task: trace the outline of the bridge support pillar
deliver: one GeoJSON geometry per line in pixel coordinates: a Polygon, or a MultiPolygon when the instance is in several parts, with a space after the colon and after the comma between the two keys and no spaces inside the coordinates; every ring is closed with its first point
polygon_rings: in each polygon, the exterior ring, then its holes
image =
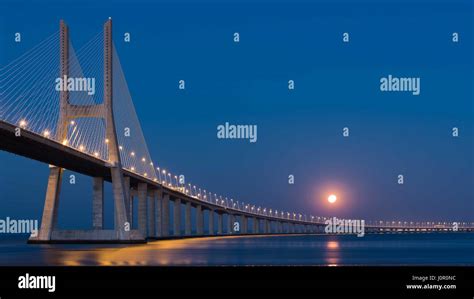
{"type": "Polygon", "coordinates": [[[218,235],[222,235],[223,233],[223,217],[222,213],[217,213],[218,217],[218,224],[217,233],[218,235]]]}
{"type": "Polygon", "coordinates": [[[215,234],[214,225],[214,214],[215,214],[214,210],[210,209],[209,212],[209,220],[208,218],[209,222],[208,225],[209,231],[209,235],[213,235],[215,234]]]}
{"type": "Polygon", "coordinates": [[[139,183],[138,186],[138,229],[146,239],[147,236],[147,184],[145,183],[139,183]]]}
{"type": "Polygon", "coordinates": [[[133,204],[131,191],[130,184],[130,177],[124,177],[124,181],[125,189],[127,190],[126,194],[128,195],[125,199],[125,203],[127,214],[128,221],[130,225],[130,229],[132,227],[133,213],[133,204]]]}
{"type": "Polygon", "coordinates": [[[92,213],[93,225],[93,229],[104,229],[104,192],[103,190],[104,182],[103,178],[99,177],[93,177],[93,198],[92,213]]]}
{"type": "Polygon", "coordinates": [[[228,214],[227,220],[228,218],[227,225],[227,234],[232,234],[233,232],[234,221],[233,218],[234,218],[232,214],[228,214]]]}
{"type": "Polygon", "coordinates": [[[259,232],[259,222],[258,218],[254,217],[256,218],[253,218],[253,232],[254,234],[258,234],[259,232]]]}
{"type": "Polygon", "coordinates": [[[62,178],[63,169],[55,166],[50,166],[50,171],[47,188],[45,201],[40,229],[38,236],[38,239],[43,241],[51,239],[51,235],[57,224],[57,214],[59,202],[59,196],[62,178]]]}
{"type": "Polygon", "coordinates": [[[191,221],[191,202],[187,201],[186,203],[185,210],[185,235],[191,235],[192,230],[191,221]]]}
{"type": "Polygon", "coordinates": [[[204,233],[204,216],[201,204],[196,207],[196,234],[199,235],[203,235],[204,233]]]}
{"type": "Polygon", "coordinates": [[[155,204],[155,193],[154,191],[150,191],[148,195],[148,233],[147,237],[155,237],[155,233],[156,227],[155,222],[156,224],[156,216],[155,211],[156,213],[155,204]]]}
{"type": "Polygon", "coordinates": [[[165,237],[169,236],[170,217],[170,213],[169,208],[170,198],[169,194],[165,193],[163,194],[162,205],[162,236],[165,237]]]}
{"type": "Polygon", "coordinates": [[[162,235],[162,226],[163,228],[162,221],[163,218],[162,213],[162,191],[160,190],[155,190],[154,194],[155,206],[156,207],[155,214],[157,218],[156,219],[156,228],[155,237],[161,237],[162,235]]]}
{"type": "Polygon", "coordinates": [[[242,215],[241,218],[242,225],[241,232],[243,234],[248,234],[248,220],[246,216],[244,215],[242,215]]]}
{"type": "Polygon", "coordinates": [[[269,233],[268,230],[268,226],[269,228],[268,224],[268,220],[266,219],[264,219],[263,222],[263,232],[264,234],[268,234],[269,233]]]}
{"type": "Polygon", "coordinates": [[[181,199],[179,198],[175,198],[174,203],[174,220],[173,218],[174,224],[174,228],[173,233],[175,236],[179,236],[181,233],[181,199]]]}

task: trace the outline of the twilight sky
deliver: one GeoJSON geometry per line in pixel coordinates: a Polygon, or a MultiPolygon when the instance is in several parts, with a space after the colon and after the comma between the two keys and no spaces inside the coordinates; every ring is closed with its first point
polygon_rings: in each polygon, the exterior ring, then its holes
{"type": "MultiPolygon", "coordinates": [[[[65,4],[58,1],[4,1],[0,6],[0,66],[4,65],[57,30],[60,18],[64,18],[69,25],[73,44],[79,47],[100,30],[104,21],[111,15],[114,22],[114,39],[149,149],[155,163],[177,174],[184,174],[187,181],[230,198],[273,208],[316,215],[379,220],[451,220],[470,221],[474,220],[473,123],[473,5],[471,1],[358,1],[261,1],[154,1],[69,1],[65,4]],[[401,77],[420,77],[421,91],[418,97],[406,92],[380,92],[380,78],[390,75],[401,77]],[[258,141],[216,139],[217,126],[225,123],[258,125],[258,141]],[[337,205],[329,206],[324,199],[331,193],[338,194],[337,205]],[[13,43],[13,33],[21,31],[24,41],[20,44],[13,43]],[[124,32],[130,32],[132,42],[126,45],[122,38],[124,32]],[[350,43],[342,43],[343,32],[350,32],[350,43]],[[186,80],[186,90],[178,90],[178,80],[186,80]],[[350,127],[350,137],[342,137],[342,127],[350,127]],[[233,43],[233,32],[240,32],[240,43],[233,43]],[[459,43],[452,43],[452,32],[459,32],[459,43]],[[460,137],[453,138],[450,131],[458,126],[460,137]],[[295,80],[295,90],[288,90],[288,80],[295,80]],[[398,174],[404,174],[404,185],[397,184],[398,174]],[[288,184],[289,174],[295,175],[295,185],[288,184]]],[[[0,217],[41,219],[48,172],[47,165],[0,151],[0,217]]],[[[63,183],[60,223],[66,227],[88,227],[91,220],[91,179],[80,175],[75,186],[63,183]]],[[[113,218],[109,210],[106,215],[109,225],[113,218]]],[[[111,207],[112,200],[108,191],[107,206],[111,207]]]]}

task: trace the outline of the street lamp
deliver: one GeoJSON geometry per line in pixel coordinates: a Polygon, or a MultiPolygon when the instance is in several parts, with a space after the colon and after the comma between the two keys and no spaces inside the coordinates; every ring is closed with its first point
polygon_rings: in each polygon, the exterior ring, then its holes
{"type": "Polygon", "coordinates": [[[166,170],[163,169],[162,172],[164,175],[164,184],[166,185],[167,184],[166,177],[166,170]]]}
{"type": "Polygon", "coordinates": [[[156,167],[157,170],[159,175],[159,180],[161,184],[162,181],[160,167],[156,167]]]}

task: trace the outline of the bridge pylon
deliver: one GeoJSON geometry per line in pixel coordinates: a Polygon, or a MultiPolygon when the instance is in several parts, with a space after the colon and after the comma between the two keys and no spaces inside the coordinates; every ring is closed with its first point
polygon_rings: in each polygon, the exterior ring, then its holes
{"type": "MultiPolygon", "coordinates": [[[[67,142],[68,127],[75,118],[101,118],[105,120],[106,128],[106,138],[108,157],[108,167],[110,171],[110,176],[114,201],[114,230],[104,230],[104,194],[103,189],[104,177],[93,177],[93,202],[92,206],[93,230],[59,230],[57,226],[57,218],[62,177],[64,169],[54,165],[50,165],[50,172],[47,187],[41,225],[37,236],[30,238],[29,242],[78,242],[82,241],[91,242],[145,242],[145,236],[137,230],[131,230],[130,195],[130,190],[125,183],[114,120],[113,105],[113,70],[112,20],[110,19],[105,22],[103,30],[104,38],[103,54],[104,58],[104,68],[103,79],[104,83],[103,100],[102,104],[84,105],[74,105],[69,102],[69,91],[65,89],[60,91],[59,117],[56,130],[56,140],[67,142]]],[[[69,78],[69,28],[62,19],[60,25],[60,78],[69,78]]]]}

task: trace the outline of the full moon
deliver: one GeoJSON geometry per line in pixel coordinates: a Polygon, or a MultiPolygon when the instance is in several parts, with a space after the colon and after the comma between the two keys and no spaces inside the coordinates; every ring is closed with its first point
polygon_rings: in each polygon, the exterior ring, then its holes
{"type": "Polygon", "coordinates": [[[336,202],[337,198],[337,196],[333,194],[331,194],[328,198],[328,202],[332,204],[332,203],[336,202]]]}

